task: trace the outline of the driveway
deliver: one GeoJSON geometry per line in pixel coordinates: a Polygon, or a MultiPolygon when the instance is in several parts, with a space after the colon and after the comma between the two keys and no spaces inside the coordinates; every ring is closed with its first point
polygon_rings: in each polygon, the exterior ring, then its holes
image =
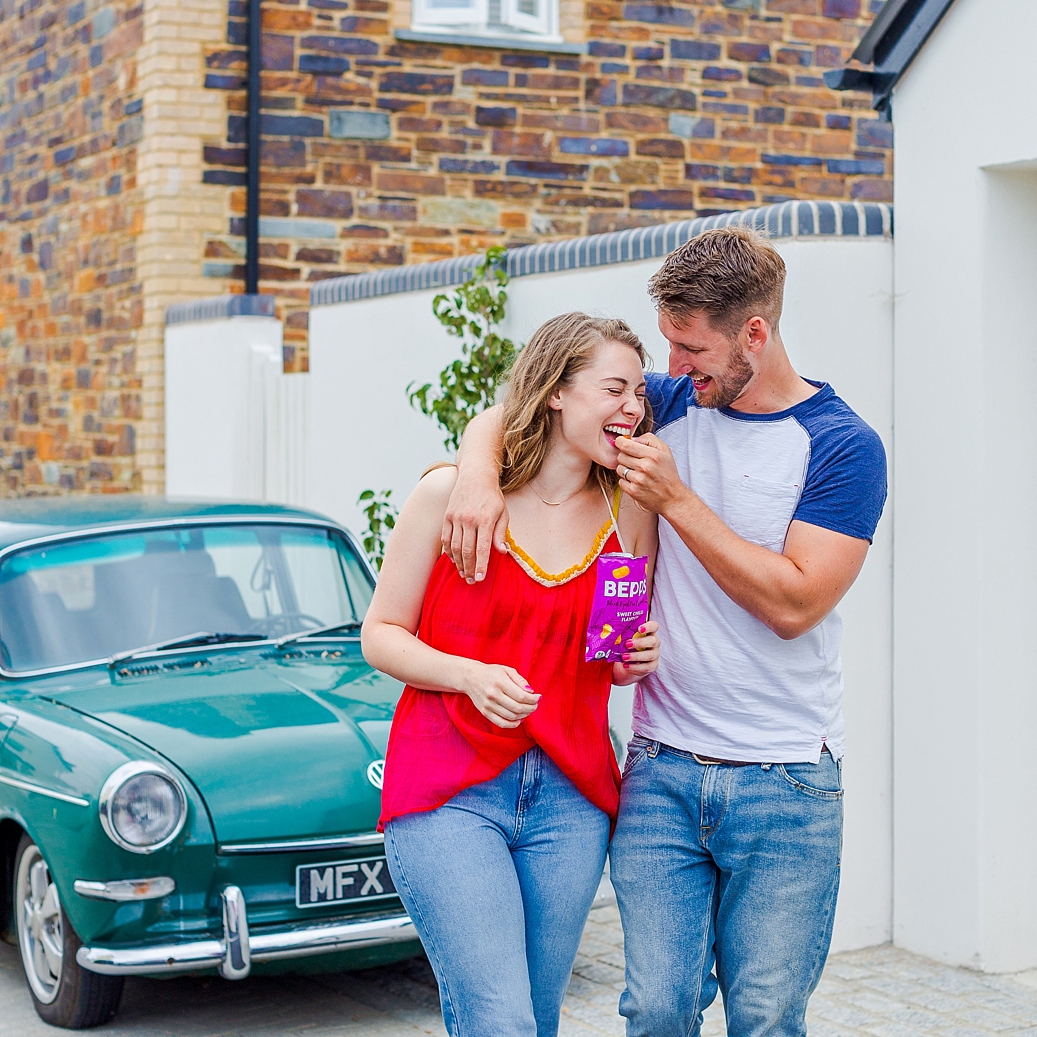
{"type": "MultiPolygon", "coordinates": [[[[409,1037],[420,1033],[445,1037],[433,975],[423,958],[363,972],[291,977],[254,977],[235,983],[214,979],[128,980],[119,1017],[98,1033],[139,1037],[289,1037],[409,1037]]],[[[1037,973],[997,978],[947,966],[886,946],[831,956],[809,1012],[809,1037],[1037,1037],[1037,973]]],[[[606,902],[592,910],[563,1011],[561,1037],[623,1036],[623,1021],[615,1011],[622,986],[622,936],[616,907],[606,902]]],[[[59,1032],[41,1023],[30,1004],[16,948],[0,943],[0,1034],[16,1037],[54,1037],[59,1032]]],[[[725,1030],[718,1003],[708,1011],[702,1037],[723,1037],[725,1030]]]]}

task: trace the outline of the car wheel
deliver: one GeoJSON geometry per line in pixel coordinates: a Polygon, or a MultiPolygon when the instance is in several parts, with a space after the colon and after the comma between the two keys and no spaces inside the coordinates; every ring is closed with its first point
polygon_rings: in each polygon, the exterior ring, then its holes
{"type": "Polygon", "coordinates": [[[81,943],[65,915],[47,865],[37,845],[26,835],[20,840],[15,859],[14,907],[16,933],[24,969],[35,1008],[41,1019],[50,1025],[73,1029],[85,1029],[107,1022],[117,1014],[124,978],[100,975],[81,968],[75,960],[81,943]]]}

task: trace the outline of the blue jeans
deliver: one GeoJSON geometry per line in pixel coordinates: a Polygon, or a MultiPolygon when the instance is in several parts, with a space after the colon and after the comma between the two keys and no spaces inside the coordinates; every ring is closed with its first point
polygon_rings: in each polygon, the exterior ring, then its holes
{"type": "Polygon", "coordinates": [[[627,1037],[698,1037],[703,1012],[721,989],[730,1037],[804,1037],[806,1002],[816,986],[828,952],[839,883],[842,822],[841,766],[825,751],[819,763],[745,765],[699,764],[690,753],[637,737],[631,742],[624,776],[619,820],[610,851],[611,873],[624,928],[627,988],[620,999],[620,1012],[627,1020],[627,1037]]]}
{"type": "Polygon", "coordinates": [[[591,804],[539,748],[531,749],[496,778],[464,790],[438,810],[396,817],[384,828],[388,867],[403,902],[418,931],[437,978],[445,1026],[450,1037],[554,1037],[582,932],[602,875],[609,836],[609,816],[591,804]]]}

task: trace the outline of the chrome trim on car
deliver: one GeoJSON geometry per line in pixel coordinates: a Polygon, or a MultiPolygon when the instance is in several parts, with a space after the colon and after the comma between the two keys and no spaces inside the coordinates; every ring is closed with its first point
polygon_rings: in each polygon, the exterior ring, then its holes
{"type": "Polygon", "coordinates": [[[89,800],[54,791],[38,785],[8,776],[0,773],[0,783],[78,806],[89,806],[89,800]]]}
{"type": "Polygon", "coordinates": [[[368,846],[381,844],[385,841],[382,833],[373,832],[357,835],[280,841],[274,842],[221,844],[217,852],[221,855],[286,853],[290,852],[317,851],[368,846]]]}
{"type": "MultiPolygon", "coordinates": [[[[135,521],[88,527],[27,539],[0,549],[0,564],[11,554],[40,545],[101,535],[200,525],[269,525],[308,526],[332,530],[344,536],[353,549],[359,562],[375,584],[377,576],[358,540],[349,530],[331,521],[314,517],[259,515],[250,517],[247,513],[240,515],[189,516],[143,521],[135,521]]],[[[32,670],[12,671],[0,665],[0,677],[19,679],[61,673],[67,673],[99,666],[107,663],[107,656],[77,663],[32,670]]],[[[232,642],[225,645],[202,646],[207,651],[240,649],[243,644],[253,648],[276,644],[276,638],[262,641],[232,642]]],[[[199,645],[160,654],[172,656],[179,652],[199,652],[199,645]]]]}
{"type": "MultiPolygon", "coordinates": [[[[281,926],[266,932],[249,934],[244,899],[228,913],[225,906],[241,897],[241,890],[232,886],[223,891],[225,933],[222,939],[209,939],[186,943],[126,948],[80,947],[77,953],[77,963],[87,970],[106,975],[160,975],[216,968],[222,973],[233,940],[237,939],[239,962],[265,961],[309,956],[359,948],[418,941],[418,935],[408,915],[401,914],[348,921],[338,920],[313,924],[281,926]],[[239,928],[234,933],[230,928],[232,918],[239,928]]],[[[246,969],[234,978],[242,978],[248,973],[246,969]]]]}
{"type": "Polygon", "coordinates": [[[184,788],[174,773],[168,768],[159,763],[146,761],[132,761],[122,765],[110,774],[102,787],[98,803],[101,824],[109,838],[117,845],[126,850],[140,854],[150,854],[170,844],[180,833],[186,823],[187,813],[187,798],[184,788]],[[160,842],[145,846],[138,846],[128,842],[119,835],[111,819],[111,800],[124,783],[136,776],[146,773],[157,774],[169,780],[177,793],[180,805],[180,818],[171,833],[160,842]]]}
{"type": "Polygon", "coordinates": [[[232,885],[225,888],[221,894],[224,935],[224,952],[218,970],[223,979],[236,980],[247,977],[251,969],[251,953],[246,906],[243,894],[239,887],[232,885]]]}
{"type": "Polygon", "coordinates": [[[115,880],[106,882],[78,879],[74,881],[74,890],[83,897],[120,902],[159,899],[168,895],[175,891],[176,885],[174,879],[167,876],[159,876],[154,878],[115,880]]]}

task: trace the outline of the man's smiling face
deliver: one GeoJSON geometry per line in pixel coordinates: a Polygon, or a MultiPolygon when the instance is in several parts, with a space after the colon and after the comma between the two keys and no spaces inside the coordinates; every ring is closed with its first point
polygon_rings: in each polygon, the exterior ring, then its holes
{"type": "Polygon", "coordinates": [[[699,406],[713,409],[729,407],[739,398],[754,377],[755,372],[739,339],[730,337],[711,323],[705,314],[693,314],[677,325],[664,311],[658,313],[658,327],[669,344],[669,373],[671,377],[690,376],[694,385],[696,402],[699,406]]]}

